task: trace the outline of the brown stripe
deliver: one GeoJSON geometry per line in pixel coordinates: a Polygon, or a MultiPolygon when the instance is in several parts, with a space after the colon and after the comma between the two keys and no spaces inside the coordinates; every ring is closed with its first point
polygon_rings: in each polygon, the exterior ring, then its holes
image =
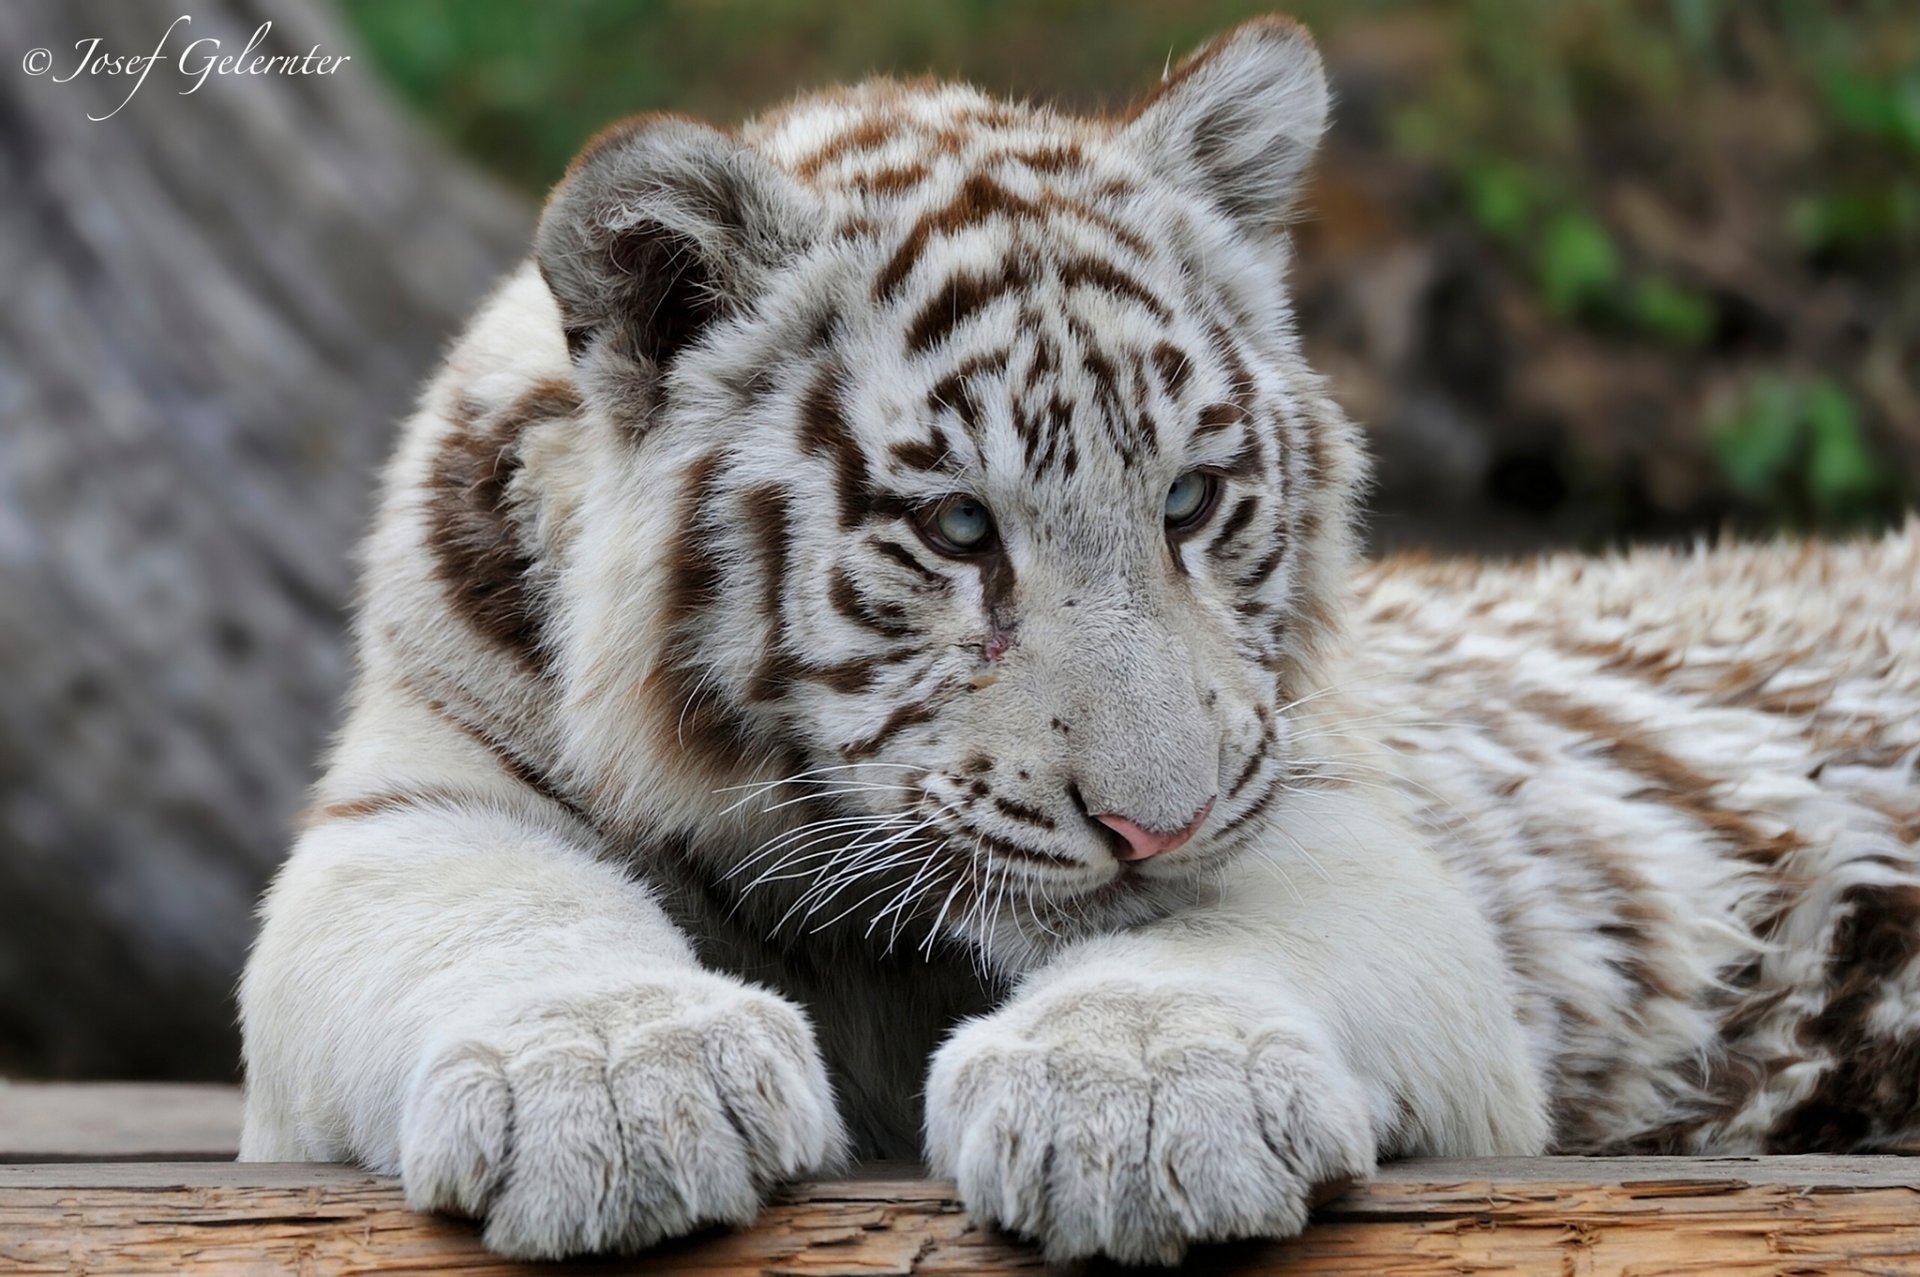
{"type": "Polygon", "coordinates": [[[1206,405],[1200,410],[1193,434],[1196,438],[1226,430],[1245,421],[1246,413],[1240,406],[1232,403],[1218,402],[1206,405]]]}
{"type": "Polygon", "coordinates": [[[812,178],[825,166],[857,150],[869,150],[881,148],[895,135],[892,120],[885,116],[872,116],[833,137],[816,152],[799,163],[794,170],[799,177],[812,178]]]}
{"type": "Polygon", "coordinates": [[[836,563],[829,573],[828,601],[836,612],[855,623],[884,637],[893,639],[906,637],[914,633],[903,608],[890,600],[868,598],[861,593],[844,564],[836,563]]]}
{"type": "Polygon", "coordinates": [[[1647,788],[1631,797],[1658,800],[1694,818],[1744,862],[1771,868],[1801,844],[1792,832],[1764,834],[1749,813],[1723,806],[1711,797],[1719,784],[1658,747],[1647,732],[1614,718],[1590,704],[1538,691],[1520,697],[1519,707],[1597,743],[1600,753],[1618,766],[1645,781],[1647,788]]]}
{"type": "Polygon", "coordinates": [[[420,806],[466,806],[483,804],[488,801],[485,796],[469,791],[438,787],[427,787],[422,789],[387,791],[312,807],[300,817],[300,826],[304,829],[335,821],[359,819],[420,806]]]}
{"type": "Polygon", "coordinates": [[[906,547],[896,542],[876,536],[869,539],[869,543],[878,553],[905,568],[927,583],[939,586],[944,590],[951,587],[947,577],[924,564],[906,547]]]}
{"type": "Polygon", "coordinates": [[[863,740],[841,747],[840,752],[846,757],[855,759],[868,757],[877,752],[894,736],[907,727],[932,721],[936,715],[936,709],[930,701],[920,701],[901,706],[892,711],[875,733],[863,740]]]}
{"type": "Polygon", "coordinates": [[[545,674],[540,648],[544,618],[530,580],[536,566],[517,519],[512,484],[520,469],[520,438],[530,426],[576,413],[581,403],[571,383],[557,379],[538,382],[503,411],[486,421],[474,421],[470,405],[458,414],[435,459],[426,486],[427,544],[452,613],[531,673],[545,674]]]}
{"type": "Polygon", "coordinates": [[[1151,358],[1165,394],[1170,398],[1177,398],[1188,382],[1192,369],[1192,361],[1186,353],[1168,341],[1161,341],[1152,349],[1151,358]]]}
{"type": "Polygon", "coordinates": [[[923,352],[943,340],[957,327],[973,315],[1014,290],[1027,286],[1032,280],[1026,265],[1009,256],[996,275],[986,276],[969,273],[952,276],[926,303],[909,327],[905,340],[905,348],[912,353],[923,352]]]}
{"type": "Polygon", "coordinates": [[[1217,560],[1231,555],[1236,548],[1233,544],[1234,539],[1246,529],[1259,505],[1259,498],[1250,495],[1242,498],[1233,508],[1219,526],[1216,536],[1208,548],[1208,556],[1217,560]]]}
{"type": "Polygon", "coordinates": [[[930,171],[925,163],[915,162],[853,175],[849,183],[859,190],[879,195],[898,194],[924,183],[930,171]]]}
{"type": "Polygon", "coordinates": [[[1801,1026],[1799,1037],[1806,1046],[1828,1052],[1832,1061],[1808,1096],[1776,1121],[1767,1138],[1768,1153],[1845,1152],[1878,1147],[1894,1137],[1911,1134],[1920,1118],[1920,1034],[1911,1030],[1886,1035],[1873,1029],[1874,1010],[1885,1002],[1911,996],[1910,966],[1920,954],[1920,887],[1904,884],[1858,884],[1845,890],[1840,901],[1846,912],[1834,928],[1827,956],[1827,991],[1822,1011],[1801,1026]]]}
{"type": "Polygon", "coordinates": [[[716,776],[729,777],[765,750],[737,711],[703,676],[699,664],[702,620],[718,598],[722,581],[719,548],[714,542],[714,521],[724,456],[717,451],[702,455],[687,468],[675,532],[665,557],[666,584],[659,606],[662,628],[661,652],[640,691],[660,749],[667,756],[688,758],[716,776]]]}
{"type": "Polygon", "coordinates": [[[766,648],[747,693],[750,700],[762,701],[773,699],[783,691],[789,679],[785,668],[789,659],[782,650],[785,587],[789,571],[790,499],[786,490],[774,484],[761,484],[742,493],[742,503],[753,531],[753,541],[761,577],[761,615],[765,622],[766,648]]]}
{"type": "Polygon", "coordinates": [[[761,484],[749,489],[740,497],[754,532],[754,541],[762,577],[762,595],[761,602],[763,617],[777,623],[781,613],[788,568],[790,498],[786,490],[775,484],[761,484]]]}
{"type": "Polygon", "coordinates": [[[1104,259],[1083,257],[1055,265],[1056,273],[1064,288],[1088,287],[1129,300],[1145,309],[1163,323],[1171,321],[1171,311],[1162,299],[1138,280],[1104,259]]]}
{"type": "Polygon", "coordinates": [[[843,418],[840,394],[840,370],[831,364],[822,368],[801,402],[797,436],[805,451],[830,458],[835,470],[835,489],[841,529],[851,529],[869,517],[896,518],[909,512],[900,500],[875,489],[865,453],[843,418]]]}
{"type": "Polygon", "coordinates": [[[967,177],[948,204],[924,214],[911,229],[874,281],[872,296],[877,303],[891,302],[920,260],[930,240],[1000,217],[1031,218],[1059,212],[1088,222],[1106,232],[1113,240],[1142,256],[1150,255],[1151,247],[1140,235],[1110,216],[1053,191],[1045,192],[1036,202],[1013,193],[988,174],[975,173],[967,177]]]}
{"type": "Polygon", "coordinates": [[[865,691],[874,684],[880,671],[888,666],[899,664],[926,654],[924,647],[909,646],[891,649],[872,655],[825,665],[796,664],[793,671],[795,677],[818,683],[840,693],[849,694],[865,691]]]}
{"type": "Polygon", "coordinates": [[[1084,163],[1084,154],[1077,142],[1058,144],[1018,151],[1009,153],[1009,158],[1036,172],[1054,174],[1078,167],[1084,163]]]}
{"type": "Polygon", "coordinates": [[[1003,372],[1011,353],[1010,349],[1000,348],[970,356],[957,367],[940,378],[929,390],[927,400],[930,411],[947,411],[955,414],[971,434],[977,432],[979,421],[979,403],[972,391],[973,378],[985,374],[1003,372]]]}
{"type": "Polygon", "coordinates": [[[431,694],[410,679],[403,678],[399,684],[401,689],[416,699],[438,718],[477,744],[491,756],[507,775],[538,796],[559,807],[590,828],[596,826],[591,816],[548,776],[481,726],[468,720],[444,700],[431,694]]]}

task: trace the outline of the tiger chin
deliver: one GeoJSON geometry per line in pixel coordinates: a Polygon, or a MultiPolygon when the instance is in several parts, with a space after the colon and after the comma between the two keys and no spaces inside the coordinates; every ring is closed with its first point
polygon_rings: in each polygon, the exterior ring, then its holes
{"type": "Polygon", "coordinates": [[[1767,548],[1506,566],[1355,563],[1361,441],[1302,358],[1286,294],[1287,220],[1329,109],[1320,58],[1302,29],[1278,17],[1248,23],[1197,52],[1123,115],[1081,119],[951,86],[879,81],[803,99],[728,134],[671,116],[623,122],[590,143],[548,201],[529,260],[485,305],[406,425],[364,554],[355,691],[310,813],[270,893],[241,991],[247,1086],[244,1159],[347,1159],[402,1178],[410,1204],[483,1219],[487,1245],[521,1258],[636,1248],[713,1224],[745,1224],[776,1185],[863,1157],[923,1157],[979,1218],[1038,1240],[1050,1256],[1169,1262],[1199,1241],[1294,1234],[1319,1196],[1393,1156],[1859,1146],[1915,1127],[1901,995],[1913,942],[1919,535],[1824,550],[1767,548]]]}

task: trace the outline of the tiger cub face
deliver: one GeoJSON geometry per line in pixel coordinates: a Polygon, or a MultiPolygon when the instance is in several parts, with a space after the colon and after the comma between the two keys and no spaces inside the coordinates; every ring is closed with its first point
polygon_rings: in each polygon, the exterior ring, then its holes
{"type": "Polygon", "coordinates": [[[994,944],[1143,917],[1167,907],[1262,832],[1285,800],[1292,704],[1315,691],[1316,653],[1331,637],[1360,457],[1348,427],[1300,360],[1285,297],[1282,219],[1325,120],[1326,94],[1317,54],[1297,26],[1266,19],[1205,48],[1123,119],[1076,120],[957,89],[875,84],[798,104],[731,137],[689,122],[651,118],[614,128],[589,147],[550,201],[536,243],[587,400],[628,439],[598,486],[583,593],[601,601],[573,701],[600,774],[647,827],[680,831],[724,879],[738,874],[740,849],[720,852],[742,793],[805,824],[758,824],[754,881],[781,880],[813,909],[855,907],[994,944]],[[740,789],[792,776],[795,788],[740,789]]]}

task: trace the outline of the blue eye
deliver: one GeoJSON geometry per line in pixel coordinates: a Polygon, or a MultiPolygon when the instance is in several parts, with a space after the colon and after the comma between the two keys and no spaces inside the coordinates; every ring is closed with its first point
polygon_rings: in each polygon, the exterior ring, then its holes
{"type": "Polygon", "coordinates": [[[1211,509],[1217,488],[1217,480],[1214,475],[1192,470],[1176,479],[1168,490],[1165,503],[1165,518],[1169,527],[1178,530],[1188,530],[1202,522],[1211,509]]]}
{"type": "Polygon", "coordinates": [[[993,518],[985,504],[969,496],[957,495],[939,501],[916,516],[915,523],[924,538],[937,550],[953,556],[976,553],[991,546],[995,532],[993,518]]]}

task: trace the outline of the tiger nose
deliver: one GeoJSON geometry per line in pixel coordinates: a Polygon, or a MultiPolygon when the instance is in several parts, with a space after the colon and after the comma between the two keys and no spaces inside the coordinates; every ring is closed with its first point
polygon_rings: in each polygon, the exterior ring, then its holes
{"type": "Polygon", "coordinates": [[[1121,860],[1131,862],[1142,861],[1177,849],[1190,841],[1209,816],[1215,800],[1210,797],[1183,829],[1167,832],[1149,830],[1129,818],[1113,813],[1094,814],[1093,819],[1115,833],[1126,844],[1126,851],[1117,853],[1121,860]]]}

